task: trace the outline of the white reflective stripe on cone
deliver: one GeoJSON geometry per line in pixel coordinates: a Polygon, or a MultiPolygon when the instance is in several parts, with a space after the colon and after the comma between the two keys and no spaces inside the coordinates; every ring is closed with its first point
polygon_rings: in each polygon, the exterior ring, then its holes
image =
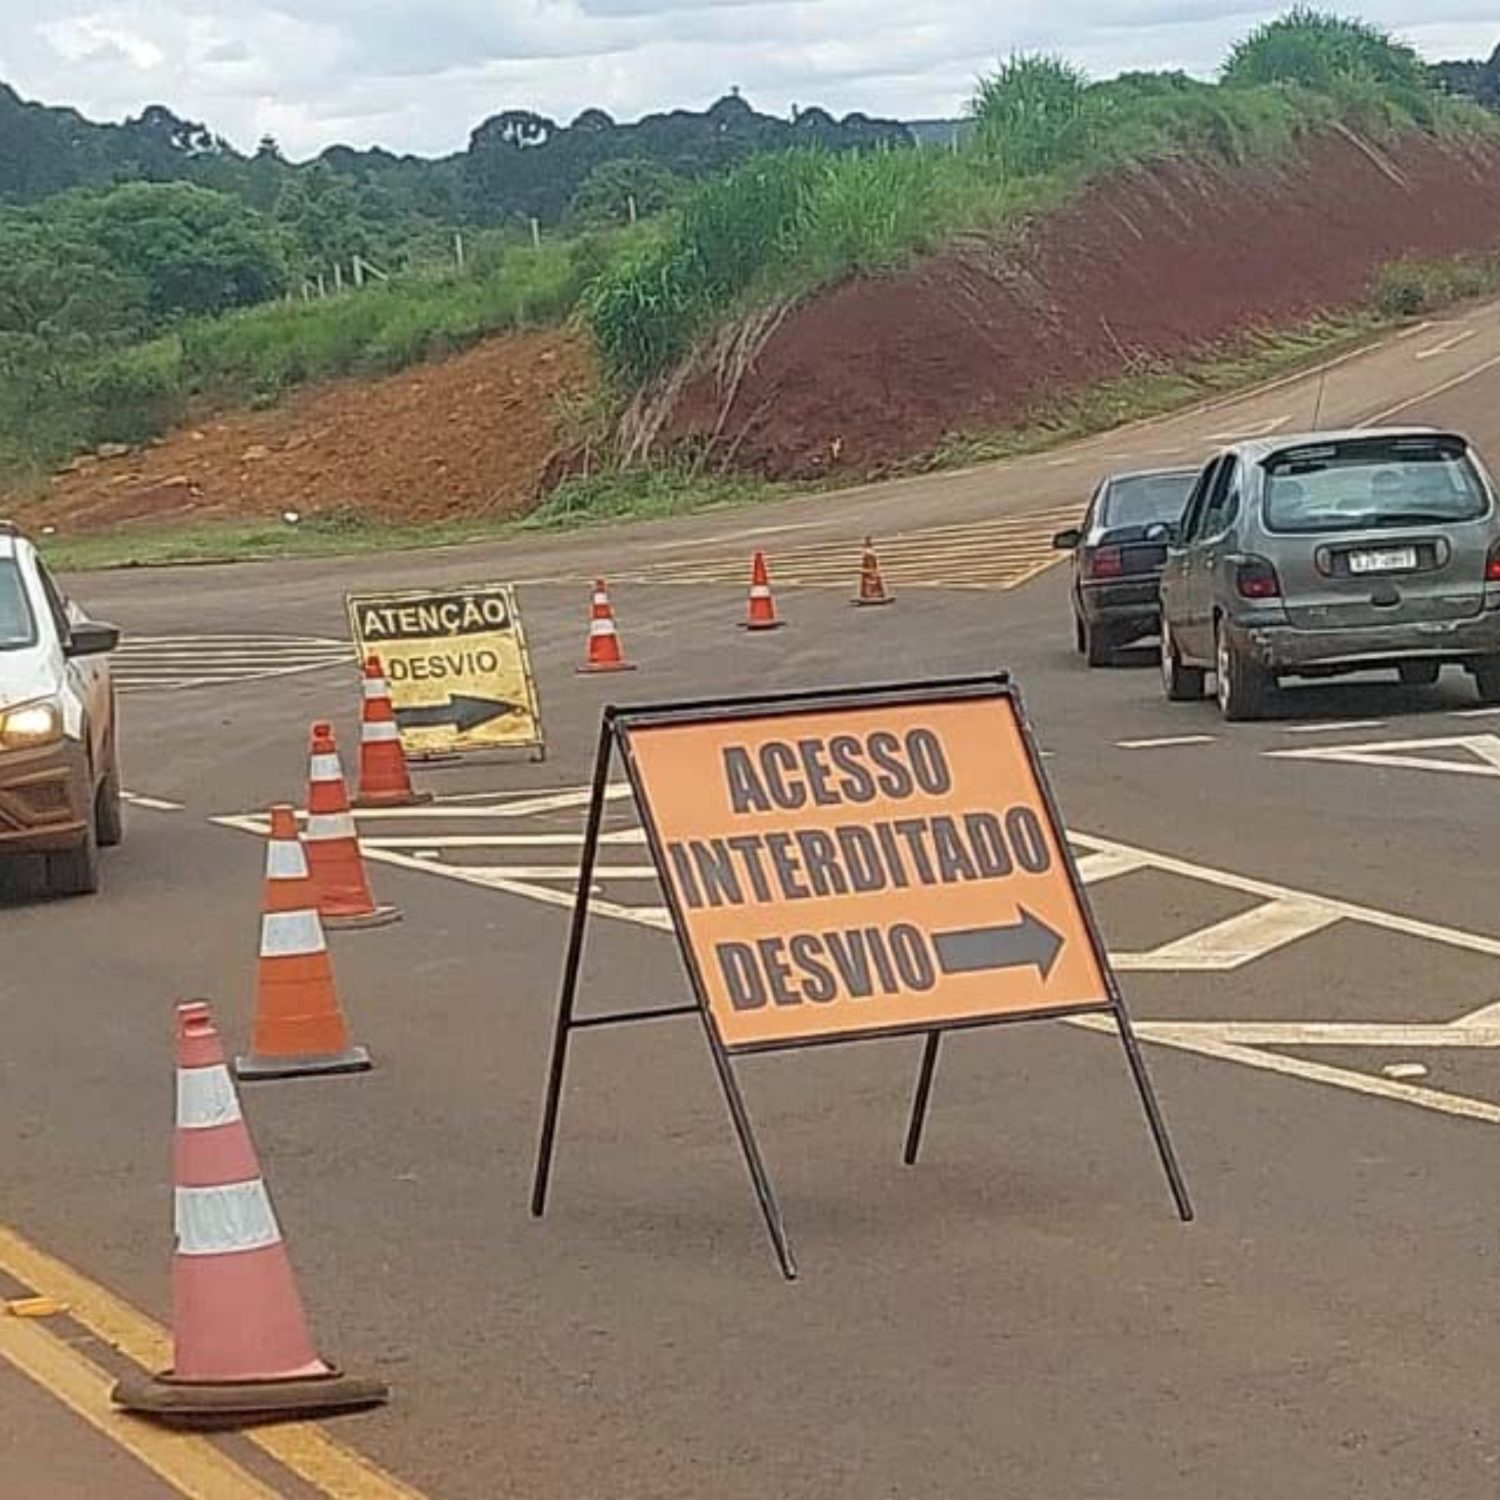
{"type": "Polygon", "coordinates": [[[616,634],[614,622],[608,619],[591,621],[590,633],[591,637],[612,636],[616,634]]]}
{"type": "Polygon", "coordinates": [[[362,739],[366,742],[387,742],[399,739],[399,733],[398,726],[393,722],[365,722],[362,726],[362,739]]]}
{"type": "Polygon", "coordinates": [[[387,683],[383,677],[373,679],[366,679],[363,684],[363,696],[365,700],[383,699],[389,697],[389,691],[387,683]]]}
{"type": "Polygon", "coordinates": [[[318,912],[311,910],[270,913],[264,914],[262,922],[261,957],[285,957],[317,954],[326,951],[326,943],[318,912]]]}
{"type": "Polygon", "coordinates": [[[607,594],[602,592],[594,594],[592,602],[594,608],[607,608],[609,604],[609,599],[607,594]]]}
{"type": "Polygon", "coordinates": [[[183,1129],[208,1129],[239,1122],[242,1117],[238,1099],[226,1065],[218,1065],[178,1069],[176,1076],[176,1125],[183,1129]]]}
{"type": "Polygon", "coordinates": [[[282,1236],[262,1179],[223,1186],[176,1188],[174,1206],[177,1253],[190,1256],[222,1254],[266,1248],[280,1243],[282,1236]]]}
{"type": "Polygon", "coordinates": [[[321,753],[312,755],[310,765],[310,781],[333,781],[342,779],[342,768],[338,755],[331,753],[321,753]]]}
{"type": "Polygon", "coordinates": [[[348,813],[309,815],[304,833],[304,839],[308,841],[319,841],[354,838],[358,836],[353,816],[348,813]]]}
{"type": "Polygon", "coordinates": [[[266,870],[267,879],[295,879],[306,878],[308,871],[304,852],[299,841],[273,839],[268,843],[266,870]]]}

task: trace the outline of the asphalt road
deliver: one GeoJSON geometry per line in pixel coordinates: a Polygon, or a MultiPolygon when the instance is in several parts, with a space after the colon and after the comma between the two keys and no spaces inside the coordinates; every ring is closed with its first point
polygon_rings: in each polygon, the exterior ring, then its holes
{"type": "MultiPolygon", "coordinates": [[[[329,715],[352,750],[358,697],[337,657],[346,588],[519,578],[549,733],[549,759],[427,771],[445,813],[365,821],[377,887],[405,911],[401,925],[333,940],[342,1002],[379,1066],[366,1077],[254,1086],[244,1100],[321,1344],[347,1368],[393,1382],[390,1408],[278,1440],[202,1439],[162,1460],[218,1480],[155,1477],[120,1448],[131,1426],[95,1431],[45,1397],[69,1366],[0,1330],[0,1395],[21,1417],[6,1435],[7,1496],[222,1494],[473,1497],[1082,1497],[1492,1500],[1500,1481],[1494,1366],[1500,1155],[1500,919],[1493,876],[1500,716],[1476,716],[1468,680],[1452,673],[1431,691],[1354,681],[1293,691],[1279,720],[1225,727],[1211,705],[1167,705],[1149,664],[1088,673],[1071,651],[1062,570],[1039,571],[1038,541],[1107,467],[1194,460],[1216,435],[1307,426],[1320,397],[1324,425],[1371,417],[1459,424],[1500,464],[1500,310],[1488,306],[1244,399],[985,470],[604,533],[404,557],[112,575],[74,581],[79,598],[144,641],[125,674],[126,782],[139,801],[98,900],[44,904],[17,887],[0,904],[7,1024],[0,1087],[0,1292],[61,1292],[72,1313],[27,1326],[109,1371],[123,1366],[98,1333],[146,1359],[169,1310],[170,1015],[177,999],[208,995],[232,1044],[250,1027],[261,866],[259,842],[220,822],[302,794],[307,723],[329,715]],[[917,1044],[885,1042],[749,1060],[745,1092],[802,1260],[794,1286],[776,1275],[704,1045],[691,1019],[582,1035],[575,1048],[550,1215],[533,1223],[525,1205],[582,814],[578,802],[602,703],[979,671],[1002,665],[1019,677],[1198,1203],[1197,1223],[1176,1222],[1113,1038],[1066,1023],[967,1033],[946,1044],[922,1165],[898,1162],[917,1044]],[[610,576],[632,678],[578,678],[594,572],[610,576]],[[737,631],[749,548],[768,547],[787,630],[754,638],[737,631]],[[902,558],[894,608],[854,612],[846,603],[866,530],[902,558]],[[194,669],[175,638],[232,636],[199,649],[219,670],[194,669]],[[845,556],[847,582],[814,586],[845,556]]],[[[624,804],[616,803],[586,973],[589,1008],[682,1000],[685,983],[624,804]]]]}

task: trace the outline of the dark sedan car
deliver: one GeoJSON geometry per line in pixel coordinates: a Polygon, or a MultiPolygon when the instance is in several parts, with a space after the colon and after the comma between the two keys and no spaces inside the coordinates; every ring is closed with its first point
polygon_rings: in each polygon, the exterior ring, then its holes
{"type": "Polygon", "coordinates": [[[1060,532],[1052,539],[1055,547],[1073,552],[1072,603],[1076,646],[1091,667],[1109,665],[1120,648],[1157,633],[1159,622],[1159,581],[1168,543],[1181,519],[1198,471],[1173,469],[1124,473],[1107,477],[1093,494],[1081,526],[1060,532]]]}

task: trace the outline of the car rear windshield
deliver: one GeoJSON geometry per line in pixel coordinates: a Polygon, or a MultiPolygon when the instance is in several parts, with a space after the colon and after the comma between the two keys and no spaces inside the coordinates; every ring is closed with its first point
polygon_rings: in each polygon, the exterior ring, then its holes
{"type": "Polygon", "coordinates": [[[1464,443],[1452,437],[1411,437],[1349,440],[1286,450],[1266,459],[1266,526],[1277,532],[1316,533],[1457,522],[1478,519],[1487,513],[1490,498],[1464,443]]]}
{"type": "Polygon", "coordinates": [[[1154,523],[1180,521],[1196,477],[1194,472],[1130,476],[1112,481],[1106,499],[1101,523],[1110,528],[1150,525],[1154,523]]]}
{"type": "Polygon", "coordinates": [[[13,559],[0,558],[0,651],[30,647],[36,643],[37,638],[35,622],[19,568],[13,559]]]}

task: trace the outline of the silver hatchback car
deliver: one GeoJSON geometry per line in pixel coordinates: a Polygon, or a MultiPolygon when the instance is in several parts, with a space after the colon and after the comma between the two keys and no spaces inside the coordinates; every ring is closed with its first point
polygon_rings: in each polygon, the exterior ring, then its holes
{"type": "Polygon", "coordinates": [[[1238,443],[1220,451],[1203,469],[1190,496],[1179,535],[1169,548],[1162,575],[1161,667],[1165,694],[1176,702],[1202,697],[1208,672],[1214,673],[1220,710],[1228,720],[1255,719],[1269,710],[1282,677],[1317,678],[1381,668],[1396,670],[1406,685],[1432,684],[1445,664],[1461,666],[1473,676],[1481,702],[1500,703],[1500,528],[1495,485],[1462,435],[1428,428],[1375,428],[1323,432],[1238,443]]]}

